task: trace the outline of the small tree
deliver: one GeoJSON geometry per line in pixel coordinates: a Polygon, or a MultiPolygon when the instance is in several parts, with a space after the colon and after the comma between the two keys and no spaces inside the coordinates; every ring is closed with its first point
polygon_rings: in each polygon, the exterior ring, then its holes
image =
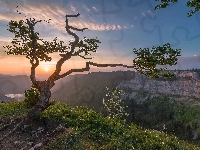
{"type": "Polygon", "coordinates": [[[67,76],[73,72],[81,72],[90,70],[90,65],[101,67],[113,67],[120,66],[130,68],[135,68],[138,72],[146,75],[151,78],[156,79],[162,76],[168,78],[175,76],[173,72],[161,72],[165,68],[155,69],[156,65],[164,65],[168,64],[172,66],[173,65],[177,64],[177,56],[180,56],[180,49],[171,49],[169,43],[164,44],[162,47],[153,47],[151,51],[147,48],[137,50],[133,48],[133,52],[139,57],[133,60],[133,66],[129,66],[122,64],[99,64],[92,62],[86,62],[86,67],[79,69],[72,69],[60,75],[61,68],[64,62],[75,56],[78,56],[84,59],[93,59],[91,58],[85,58],[86,55],[92,55],[88,52],[95,52],[98,47],[97,43],[102,43],[95,39],[86,39],[86,37],[82,40],[79,41],[79,37],[74,33],[70,29],[83,32],[86,28],[80,29],[73,27],[68,24],[68,17],[77,17],[81,14],[78,13],[77,15],[66,15],[66,32],[75,38],[74,42],[69,42],[69,46],[62,46],[63,41],[56,43],[57,37],[52,42],[44,41],[38,37],[39,33],[34,32],[34,27],[37,23],[43,21],[41,20],[35,22],[35,19],[26,19],[26,21],[20,20],[19,22],[10,20],[9,25],[9,31],[15,34],[15,39],[11,42],[13,46],[8,45],[3,47],[9,50],[6,54],[21,55],[25,55],[30,61],[31,65],[31,73],[30,78],[32,83],[32,87],[37,89],[39,92],[39,98],[36,104],[30,110],[27,115],[23,117],[21,122],[8,134],[11,134],[18,127],[24,122],[31,118],[39,116],[43,110],[47,109],[52,104],[49,100],[51,93],[50,89],[55,85],[55,81],[67,76]],[[52,73],[47,80],[43,81],[37,81],[35,77],[35,70],[39,63],[39,59],[42,61],[50,61],[53,59],[46,54],[54,53],[55,52],[65,53],[63,54],[58,54],[62,57],[59,60],[56,65],[56,70],[52,73]],[[169,58],[165,58],[165,54],[169,54],[169,58]],[[40,44],[36,41],[42,41],[43,44],[40,44]],[[27,24],[29,26],[25,26],[23,23],[27,24]],[[74,48],[78,48],[77,52],[74,48]],[[85,55],[81,55],[81,53],[85,53],[85,55]],[[22,47],[16,46],[16,44],[21,46],[22,47]],[[19,28],[19,31],[15,30],[19,28]],[[67,51],[68,48],[71,51],[67,51]]]}
{"type": "MultiPolygon", "coordinates": [[[[117,89],[117,87],[115,88],[113,88],[111,92],[110,90],[106,95],[107,99],[104,99],[103,97],[103,101],[104,107],[107,111],[108,115],[107,114],[108,118],[114,118],[116,117],[122,119],[124,117],[130,115],[126,113],[125,112],[124,108],[125,108],[124,102],[125,101],[120,98],[120,97],[126,93],[121,93],[124,91],[122,90],[117,89]]],[[[107,91],[108,90],[110,89],[106,87],[107,91]]],[[[127,105],[126,107],[128,107],[127,105]]]]}

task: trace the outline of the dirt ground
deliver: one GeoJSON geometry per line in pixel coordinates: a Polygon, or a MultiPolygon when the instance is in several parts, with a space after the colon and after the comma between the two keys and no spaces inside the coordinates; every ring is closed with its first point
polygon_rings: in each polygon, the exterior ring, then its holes
{"type": "MultiPolygon", "coordinates": [[[[46,121],[45,122],[41,122],[37,120],[33,120],[25,123],[19,128],[15,131],[9,136],[4,139],[4,140],[0,142],[0,150],[42,150],[47,144],[58,136],[62,134],[66,134],[69,130],[70,129],[66,128],[60,124],[46,121]]],[[[21,120],[21,118],[3,118],[5,119],[0,118],[0,139],[14,128],[21,120]],[[14,122],[13,123],[6,127],[2,129],[2,127],[11,122],[12,121],[14,122]]]]}

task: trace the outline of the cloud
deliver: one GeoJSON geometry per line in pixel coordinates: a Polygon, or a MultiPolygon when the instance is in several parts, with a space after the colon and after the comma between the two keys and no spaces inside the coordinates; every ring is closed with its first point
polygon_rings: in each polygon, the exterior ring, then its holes
{"type": "Polygon", "coordinates": [[[70,9],[74,12],[77,12],[76,8],[74,6],[70,5],[70,9]]]}
{"type": "Polygon", "coordinates": [[[91,7],[96,11],[98,11],[96,7],[91,7]]]}
{"type": "MultiPolygon", "coordinates": [[[[65,33],[66,33],[65,24],[65,18],[66,14],[71,14],[71,10],[73,12],[77,11],[75,7],[72,5],[70,5],[70,11],[69,9],[67,10],[61,7],[54,5],[50,5],[42,3],[42,2],[38,5],[29,5],[29,2],[23,3],[18,9],[22,14],[23,15],[24,14],[29,18],[34,17],[36,21],[37,20],[41,20],[42,19],[42,22],[37,23],[35,27],[36,29],[38,25],[38,24],[47,26],[47,23],[43,21],[44,19],[46,20],[51,19],[50,21],[50,25],[54,28],[65,33]]],[[[69,18],[69,25],[80,29],[85,28],[87,28],[91,30],[101,30],[99,31],[106,30],[118,30],[131,28],[134,26],[129,27],[128,25],[118,25],[120,24],[112,25],[114,24],[107,25],[96,23],[91,19],[86,21],[84,20],[86,20],[88,16],[84,16],[82,20],[80,16],[78,17],[73,17],[69,18]]],[[[18,15],[16,12],[9,13],[8,14],[6,10],[5,12],[0,12],[0,20],[4,20],[8,22],[14,18],[15,18],[16,21],[22,20],[21,15],[18,15]]],[[[97,7],[93,7],[91,8],[97,11],[97,7]]],[[[85,5],[85,8],[88,12],[89,10],[85,5]]]]}
{"type": "Polygon", "coordinates": [[[146,17],[146,16],[145,12],[142,12],[142,16],[146,17]]]}
{"type": "Polygon", "coordinates": [[[145,16],[150,15],[153,17],[155,16],[155,13],[153,13],[149,10],[145,12],[143,12],[140,14],[146,18],[147,17],[145,16]],[[147,14],[147,15],[146,15],[146,14],[147,14]]]}
{"type": "Polygon", "coordinates": [[[91,12],[90,11],[89,7],[88,9],[87,6],[83,5],[83,7],[87,12],[91,12]]]}
{"type": "Polygon", "coordinates": [[[155,13],[153,13],[149,10],[147,11],[153,18],[155,15],[155,13]]]}

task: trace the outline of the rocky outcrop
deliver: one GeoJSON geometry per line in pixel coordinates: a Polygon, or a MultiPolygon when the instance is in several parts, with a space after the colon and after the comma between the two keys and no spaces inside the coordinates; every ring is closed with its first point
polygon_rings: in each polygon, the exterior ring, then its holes
{"type": "Polygon", "coordinates": [[[200,98],[200,83],[199,76],[198,72],[190,71],[173,71],[176,75],[176,77],[169,79],[160,78],[157,80],[152,79],[142,74],[140,74],[137,72],[132,72],[135,74],[135,78],[128,81],[126,80],[123,81],[117,86],[121,89],[130,89],[128,90],[133,92],[126,93],[124,96],[127,97],[128,95],[129,99],[130,99],[134,97],[135,95],[135,91],[143,90],[153,94],[160,94],[160,93],[172,95],[189,96],[197,98],[200,98]]]}

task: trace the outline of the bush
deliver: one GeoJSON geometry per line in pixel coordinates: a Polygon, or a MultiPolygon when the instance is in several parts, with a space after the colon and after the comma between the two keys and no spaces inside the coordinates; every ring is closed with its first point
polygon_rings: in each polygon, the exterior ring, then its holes
{"type": "MultiPolygon", "coordinates": [[[[112,91],[108,91],[110,92],[106,94],[107,99],[106,101],[103,97],[103,101],[104,107],[106,109],[108,114],[108,118],[114,118],[116,117],[122,119],[124,117],[130,115],[126,113],[125,112],[124,107],[124,103],[122,99],[119,99],[122,94],[120,93],[124,91],[122,90],[118,90],[117,88],[113,88],[112,91]]],[[[106,86],[107,90],[109,89],[106,86]]],[[[127,105],[126,107],[128,107],[127,105]]],[[[124,93],[123,94],[124,96],[124,93]]]]}
{"type": "Polygon", "coordinates": [[[31,86],[31,90],[25,90],[25,97],[24,101],[23,101],[27,108],[30,108],[34,106],[38,102],[40,93],[39,92],[36,88],[32,88],[31,86]]]}

